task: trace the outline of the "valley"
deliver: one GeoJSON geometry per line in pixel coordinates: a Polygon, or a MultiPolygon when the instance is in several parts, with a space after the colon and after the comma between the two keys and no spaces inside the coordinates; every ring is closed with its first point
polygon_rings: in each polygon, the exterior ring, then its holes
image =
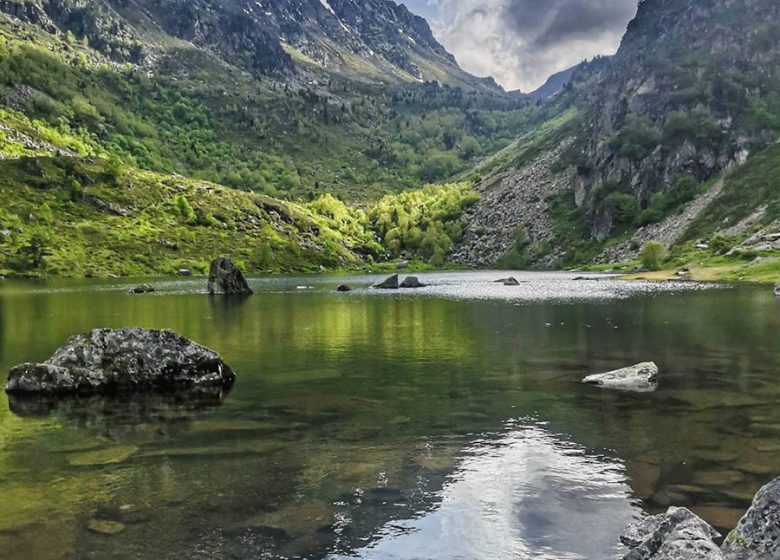
{"type": "Polygon", "coordinates": [[[729,278],[770,280],[780,255],[771,244],[747,249],[742,244],[758,232],[777,234],[776,139],[780,126],[780,54],[777,7],[768,2],[706,0],[694,6],[675,0],[642,2],[615,57],[598,57],[557,75],[533,94],[506,92],[493,81],[468,75],[435,39],[426,22],[395,3],[271,1],[264,18],[238,0],[216,7],[208,0],[193,2],[6,0],[0,6],[0,157],[3,161],[0,255],[0,276],[167,275],[181,268],[201,270],[216,251],[230,254],[252,273],[362,268],[409,259],[421,267],[464,266],[557,269],[583,267],[629,271],[640,265],[639,252],[651,240],[664,243],[663,268],[729,269],[729,278]],[[467,203],[450,203],[451,216],[390,211],[380,226],[368,218],[385,196],[428,189],[422,198],[447,199],[447,183],[470,183],[467,203]],[[215,209],[238,202],[252,216],[258,197],[315,217],[283,223],[261,210],[247,231],[215,209]],[[196,218],[156,214],[147,195],[170,204],[189,189],[211,195],[193,206],[196,218]],[[118,233],[131,232],[140,243],[129,253],[112,249],[118,233]],[[144,213],[149,229],[109,209],[124,204],[144,213]],[[108,189],[112,183],[145,184],[144,189],[108,189]],[[316,207],[339,206],[338,212],[318,217],[316,207]],[[96,196],[108,207],[79,207],[96,196]],[[61,242],[65,223],[73,243],[61,242]],[[659,26],[671,20],[678,22],[662,34],[659,26]]]}

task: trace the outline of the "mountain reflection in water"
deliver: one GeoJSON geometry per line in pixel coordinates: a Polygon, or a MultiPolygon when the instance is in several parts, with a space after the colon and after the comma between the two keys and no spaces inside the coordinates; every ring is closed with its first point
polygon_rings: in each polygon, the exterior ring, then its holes
{"type": "MultiPolygon", "coordinates": [[[[626,481],[623,465],[611,458],[589,454],[581,446],[557,437],[540,424],[525,425],[509,425],[510,431],[496,440],[479,440],[465,450],[457,469],[450,477],[442,492],[440,506],[418,518],[388,523],[379,533],[377,540],[355,553],[359,558],[389,560],[398,559],[450,560],[480,558],[518,558],[540,560],[575,560],[601,557],[605,550],[613,550],[616,557],[620,549],[616,538],[630,521],[640,514],[640,508],[631,497],[631,490],[626,481]]],[[[354,558],[354,556],[332,556],[330,560],[354,558]]]]}

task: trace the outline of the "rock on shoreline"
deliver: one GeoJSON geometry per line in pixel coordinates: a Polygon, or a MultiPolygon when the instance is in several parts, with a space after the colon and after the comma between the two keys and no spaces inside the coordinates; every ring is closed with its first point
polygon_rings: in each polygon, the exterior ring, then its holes
{"type": "Polygon", "coordinates": [[[119,330],[99,329],[72,337],[44,363],[27,363],[14,367],[9,374],[6,393],[18,395],[91,394],[144,390],[190,389],[232,386],[236,375],[217,353],[173,332],[128,328],[119,330]]]}
{"type": "Polygon", "coordinates": [[[738,526],[728,535],[720,548],[713,541],[720,536],[710,525],[687,509],[672,507],[664,514],[647,517],[629,526],[619,540],[630,549],[622,560],[780,560],[780,477],[759,489],[749,509],[739,522],[738,526]]]}

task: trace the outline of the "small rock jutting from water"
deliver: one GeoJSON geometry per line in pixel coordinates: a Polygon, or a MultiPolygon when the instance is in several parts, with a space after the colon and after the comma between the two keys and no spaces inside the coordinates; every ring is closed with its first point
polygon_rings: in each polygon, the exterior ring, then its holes
{"type": "Polygon", "coordinates": [[[413,276],[409,276],[404,279],[404,281],[400,284],[400,288],[405,289],[417,289],[426,287],[426,285],[421,283],[418,278],[413,276]]]}
{"type": "Polygon", "coordinates": [[[72,337],[44,363],[27,363],[14,367],[9,373],[6,393],[18,395],[50,395],[111,393],[137,390],[200,389],[232,386],[236,375],[217,353],[171,331],[159,331],[136,328],[120,329],[99,329],[72,337]]]}
{"type": "Polygon", "coordinates": [[[336,291],[344,293],[352,291],[352,289],[349,285],[343,284],[339,286],[338,287],[336,291]]]}
{"type": "Polygon", "coordinates": [[[209,294],[240,295],[250,295],[254,294],[240,269],[230,260],[225,257],[218,257],[212,261],[209,274],[207,287],[209,294]]]}
{"type": "Polygon", "coordinates": [[[629,526],[619,540],[630,549],[622,560],[722,560],[724,556],[713,540],[720,537],[719,533],[704,521],[687,509],[671,507],[666,513],[645,518],[629,526]]]}
{"type": "Polygon", "coordinates": [[[774,560],[780,558],[780,478],[777,478],[760,489],[754,498],[751,506],[739,522],[737,526],[726,538],[722,547],[725,560],[774,560]]]}
{"type": "Polygon", "coordinates": [[[375,289],[379,289],[394,290],[399,289],[399,274],[394,274],[386,279],[382,282],[374,286],[375,289]]]}
{"type": "Polygon", "coordinates": [[[509,278],[500,279],[495,281],[495,283],[500,283],[504,285],[505,286],[518,286],[521,284],[520,283],[516,278],[512,277],[507,277],[509,278]]]}
{"type": "Polygon", "coordinates": [[[178,271],[178,275],[184,277],[189,277],[193,275],[192,271],[188,269],[179,269],[178,271]]]}
{"type": "Polygon", "coordinates": [[[612,371],[605,373],[591,375],[583,379],[583,383],[611,389],[640,392],[645,392],[654,391],[657,387],[658,382],[659,370],[656,364],[652,362],[645,362],[633,366],[612,371]]]}
{"type": "Polygon", "coordinates": [[[136,286],[129,291],[130,294],[144,294],[151,293],[155,292],[155,288],[148,284],[141,284],[143,285],[136,286]]]}
{"type": "Polygon", "coordinates": [[[780,297],[780,284],[776,284],[774,287],[774,292],[775,296],[780,297]]]}

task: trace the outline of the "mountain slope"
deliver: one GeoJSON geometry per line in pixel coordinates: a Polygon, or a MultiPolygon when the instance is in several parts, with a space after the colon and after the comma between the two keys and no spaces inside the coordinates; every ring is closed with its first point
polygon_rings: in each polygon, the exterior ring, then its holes
{"type": "MultiPolygon", "coordinates": [[[[116,63],[116,48],[109,53],[92,48],[97,39],[79,40],[73,33],[48,33],[46,20],[26,15],[40,25],[25,24],[0,14],[0,102],[62,133],[80,135],[88,145],[122,157],[130,165],[153,171],[172,172],[272,195],[309,198],[326,191],[352,199],[372,199],[386,192],[447,179],[469,167],[476,157],[504,146],[521,130],[530,126],[531,107],[488,88],[469,89],[429,82],[375,82],[366,75],[356,78],[336,73],[302,70],[271,77],[244,69],[244,58],[231,65],[207,48],[200,48],[160,31],[147,12],[126,5],[123,10],[148,23],[123,24],[120,29],[143,30],[141,63],[116,63]]],[[[76,32],[90,25],[72,24],[76,32]]],[[[96,27],[101,31],[112,30],[112,25],[96,27]]],[[[138,41],[139,32],[128,41],[138,41]]]]}
{"type": "Polygon", "coordinates": [[[0,11],[50,31],[71,32],[79,39],[86,38],[92,46],[116,60],[152,64],[160,57],[173,54],[184,43],[210,51],[228,63],[242,66],[251,71],[275,76],[314,69],[360,78],[369,78],[385,81],[412,81],[437,80],[499,90],[493,83],[475,78],[460,70],[453,56],[435,40],[426,21],[390,0],[262,0],[45,0],[1,0],[0,11]]]}
{"type": "MultiPolygon", "coordinates": [[[[546,181],[566,181],[570,187],[549,195],[541,214],[519,209],[503,220],[520,224],[511,237],[505,231],[500,239],[482,241],[492,246],[512,246],[506,256],[512,261],[547,266],[571,266],[588,262],[633,259],[654,233],[665,231],[668,224],[674,223],[673,255],[683,255],[691,247],[690,220],[701,223],[730,191],[728,178],[723,192],[707,188],[725,172],[740,166],[751,168],[776,141],[780,127],[780,5],[771,0],[647,0],[640,3],[636,18],[630,23],[617,54],[610,59],[577,68],[565,90],[547,102],[545,111],[552,116],[568,107],[578,108],[578,121],[569,126],[567,138],[549,136],[540,145],[569,143],[553,167],[557,171],[551,180],[544,174],[530,180],[527,172],[539,163],[529,158],[506,162],[493,170],[500,181],[488,176],[477,190],[484,191],[485,185],[501,190],[513,187],[527,192],[544,191],[546,181]],[[537,227],[552,222],[554,231],[537,227]],[[531,221],[523,227],[524,215],[531,221]]],[[[753,216],[752,228],[771,223],[772,215],[765,196],[746,184],[737,216],[729,215],[729,226],[753,216]]],[[[696,227],[697,236],[716,236],[721,229],[707,219],[708,228],[696,227]]],[[[469,223],[466,231],[492,232],[489,222],[476,220],[469,223]]],[[[466,243],[473,243],[472,235],[466,234],[466,243]]]]}

